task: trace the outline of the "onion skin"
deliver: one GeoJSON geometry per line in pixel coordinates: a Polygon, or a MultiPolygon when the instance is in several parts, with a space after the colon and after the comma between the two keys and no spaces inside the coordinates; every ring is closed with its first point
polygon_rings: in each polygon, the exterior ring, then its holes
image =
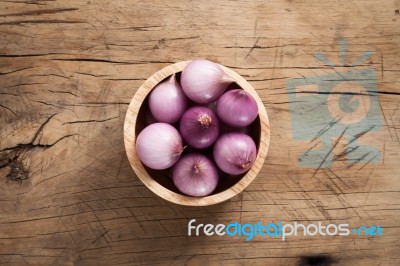
{"type": "Polygon", "coordinates": [[[149,99],[149,107],[152,114],[157,121],[172,124],[178,121],[186,109],[188,105],[188,100],[183,91],[180,85],[176,78],[174,73],[168,80],[164,81],[156,86],[151,92],[149,99]]]}
{"type": "Polygon", "coordinates": [[[196,106],[188,109],[183,115],[180,122],[180,132],[185,142],[190,146],[194,148],[201,149],[206,148],[210,146],[215,142],[218,137],[220,131],[219,127],[220,127],[218,118],[214,112],[210,109],[206,107],[202,106],[196,106]]]}
{"type": "Polygon", "coordinates": [[[187,65],[182,72],[181,78],[181,82],[182,88],[187,97],[193,101],[200,104],[206,104],[210,103],[214,101],[222,95],[226,89],[228,85],[235,81],[235,80],[225,73],[221,67],[217,64],[213,62],[206,60],[201,59],[199,60],[194,60],[187,65]]]}
{"type": "Polygon", "coordinates": [[[206,196],[212,193],[215,189],[218,183],[219,178],[217,169],[213,162],[203,155],[198,153],[190,153],[183,156],[174,166],[172,170],[172,175],[173,181],[178,190],[187,195],[197,197],[206,196]]]}
{"type": "Polygon", "coordinates": [[[224,134],[218,138],[214,145],[213,154],[215,162],[220,169],[224,172],[233,175],[238,175],[243,173],[249,170],[253,164],[256,158],[257,153],[255,144],[252,138],[245,134],[241,133],[233,132],[235,133],[228,133],[224,134]]]}
{"type": "Polygon", "coordinates": [[[257,103],[253,97],[247,92],[242,89],[233,89],[235,90],[230,90],[225,93],[218,99],[217,106],[217,114],[220,119],[225,123],[233,127],[244,127],[248,126],[257,118],[258,112],[258,108],[257,103]]]}
{"type": "Polygon", "coordinates": [[[136,151],[140,160],[141,160],[143,164],[153,169],[160,170],[169,168],[177,162],[181,155],[184,149],[182,142],[182,139],[178,131],[171,125],[164,123],[155,123],[148,126],[141,131],[136,140],[136,151]]]}

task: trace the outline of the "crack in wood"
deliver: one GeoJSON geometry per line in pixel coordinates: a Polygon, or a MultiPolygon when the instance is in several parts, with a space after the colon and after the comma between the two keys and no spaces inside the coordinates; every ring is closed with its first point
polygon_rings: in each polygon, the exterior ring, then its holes
{"type": "Polygon", "coordinates": [[[346,127],[338,138],[334,145],[332,147],[326,154],[316,170],[314,172],[312,176],[312,178],[314,178],[319,170],[320,170],[322,166],[325,162],[329,156],[333,152],[334,148],[338,145],[339,142],[345,134],[346,130],[347,132],[348,127],[346,127]]]}
{"type": "Polygon", "coordinates": [[[63,94],[69,94],[75,97],[78,97],[76,96],[78,95],[68,91],[56,91],[48,89],[46,90],[52,93],[54,93],[58,94],[56,93],[63,94]]]}
{"type": "Polygon", "coordinates": [[[291,92],[277,93],[273,95],[286,94],[326,94],[331,95],[329,94],[348,95],[357,95],[375,97],[373,96],[377,97],[379,93],[380,94],[391,95],[396,95],[394,96],[400,95],[400,92],[388,91],[366,91],[367,93],[346,92],[334,92],[316,91],[299,91],[295,92],[291,92]]]}
{"type": "Polygon", "coordinates": [[[83,106],[94,105],[101,105],[118,104],[128,105],[131,103],[129,102],[81,102],[79,103],[76,104],[83,106]]]}
{"type": "Polygon", "coordinates": [[[105,77],[108,75],[97,75],[89,73],[77,72],[74,73],[81,75],[86,75],[98,78],[105,77]]]}
{"type": "Polygon", "coordinates": [[[20,182],[24,180],[28,179],[29,170],[29,166],[27,165],[25,160],[30,155],[27,153],[36,148],[47,149],[55,145],[64,139],[73,136],[77,134],[70,134],[62,137],[54,142],[50,144],[40,144],[38,140],[40,135],[45,127],[57,113],[55,113],[47,118],[40,126],[35,133],[30,143],[20,144],[15,145],[17,146],[6,148],[0,151],[0,169],[8,167],[10,170],[7,175],[8,180],[20,182]]]}
{"type": "Polygon", "coordinates": [[[0,95],[5,95],[16,96],[17,97],[21,95],[17,94],[11,93],[6,93],[0,92],[0,95]]]}
{"type": "Polygon", "coordinates": [[[41,124],[41,125],[38,129],[34,135],[34,137],[32,139],[31,143],[34,144],[38,137],[41,132],[42,134],[42,132],[44,128],[50,121],[56,114],[57,116],[57,113],[54,113],[54,114],[50,116],[46,119],[44,123],[41,124]]]}
{"type": "Polygon", "coordinates": [[[118,118],[120,117],[118,116],[114,117],[113,117],[101,120],[86,120],[74,121],[62,123],[64,124],[62,125],[67,124],[83,123],[89,123],[96,122],[94,123],[99,122],[103,122],[118,118]]]}
{"type": "Polygon", "coordinates": [[[0,58],[7,58],[24,57],[36,57],[52,55],[62,55],[62,53],[42,53],[40,54],[0,54],[0,58]]]}
{"type": "MultiPolygon", "coordinates": [[[[71,134],[62,137],[54,142],[50,144],[33,144],[33,142],[26,144],[19,144],[13,147],[7,148],[0,150],[0,169],[9,168],[10,170],[6,176],[8,180],[12,181],[21,182],[29,178],[29,166],[25,161],[29,156],[28,152],[36,148],[47,149],[54,146],[62,140],[69,137],[73,136],[78,134],[71,134]]],[[[37,135],[33,138],[36,139],[37,135]]]]}
{"type": "Polygon", "coordinates": [[[77,8],[55,8],[53,9],[45,9],[29,11],[22,12],[16,13],[4,14],[0,14],[0,17],[19,16],[39,15],[44,14],[52,14],[64,12],[69,11],[74,11],[79,9],[77,8]]]}
{"type": "Polygon", "coordinates": [[[7,0],[3,2],[13,3],[22,4],[41,5],[48,5],[45,3],[41,3],[44,2],[53,2],[57,0],[30,0],[26,1],[24,0],[20,1],[14,0],[9,0],[7,1],[7,0]]]}
{"type": "Polygon", "coordinates": [[[12,113],[15,117],[17,117],[16,113],[10,108],[1,104],[0,103],[0,107],[1,107],[7,110],[12,113]]]}
{"type": "Polygon", "coordinates": [[[69,24],[86,23],[86,21],[78,20],[66,20],[48,19],[45,19],[41,20],[20,20],[5,22],[1,22],[0,25],[14,25],[18,26],[24,24],[69,24]]]}
{"type": "Polygon", "coordinates": [[[69,58],[71,59],[65,58],[53,58],[50,60],[59,61],[69,61],[74,62],[72,61],[81,62],[87,62],[104,63],[123,64],[147,64],[151,63],[168,64],[173,64],[176,62],[168,61],[159,61],[155,60],[143,61],[119,61],[103,59],[85,58],[69,58]]]}
{"type": "Polygon", "coordinates": [[[0,72],[0,76],[14,73],[19,72],[21,71],[31,69],[36,67],[26,67],[24,68],[23,68],[15,70],[8,72],[0,72]]]}

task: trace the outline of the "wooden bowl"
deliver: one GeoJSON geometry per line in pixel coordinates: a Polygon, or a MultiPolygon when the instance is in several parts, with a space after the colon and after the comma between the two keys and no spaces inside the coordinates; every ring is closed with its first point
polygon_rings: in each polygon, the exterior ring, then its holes
{"type": "Polygon", "coordinates": [[[147,79],[141,87],[137,91],[132,99],[128,108],[124,124],[124,140],[127,156],[134,171],[139,178],[149,189],[162,198],[171,202],[182,205],[199,206],[204,206],[219,203],[227,200],[238,194],[248,186],[255,178],[260,171],[266,158],[270,140],[270,130],[268,117],[266,111],[262,102],[255,90],[245,79],[231,69],[221,66],[224,71],[236,80],[238,85],[253,96],[257,103],[259,111],[258,117],[251,126],[249,135],[254,139],[257,146],[257,156],[253,165],[249,171],[240,176],[220,176],[219,184],[213,194],[203,197],[192,197],[181,194],[176,188],[173,183],[168,170],[152,170],[142,164],[135,150],[135,141],[137,136],[146,125],[146,112],[148,112],[148,96],[151,90],[159,83],[175,73],[180,73],[190,61],[183,61],[168,66],[157,72],[147,79]]]}

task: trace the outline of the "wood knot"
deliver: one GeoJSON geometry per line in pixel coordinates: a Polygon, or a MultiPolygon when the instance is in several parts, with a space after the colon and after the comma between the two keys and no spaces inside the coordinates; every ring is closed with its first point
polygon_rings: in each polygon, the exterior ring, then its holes
{"type": "Polygon", "coordinates": [[[28,148],[24,147],[17,147],[9,151],[4,151],[0,156],[0,167],[1,171],[4,175],[9,181],[21,182],[28,179],[28,170],[24,164],[25,154],[28,148]]]}

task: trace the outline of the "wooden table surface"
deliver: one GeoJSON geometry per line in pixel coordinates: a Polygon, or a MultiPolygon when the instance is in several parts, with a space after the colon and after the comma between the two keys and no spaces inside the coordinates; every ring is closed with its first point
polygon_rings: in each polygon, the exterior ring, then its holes
{"type": "MultiPolygon", "coordinates": [[[[399,164],[400,132],[400,0],[318,1],[314,0],[232,1],[120,1],[2,0],[0,7],[0,265],[178,265],[182,264],[195,265],[400,265],[400,168],[399,164]],[[159,198],[143,185],[135,175],[127,159],[123,143],[123,123],[128,105],[137,88],[153,73],[170,64],[195,58],[206,58],[232,68],[248,80],[258,92],[267,110],[271,125],[271,142],[267,159],[259,175],[243,193],[222,204],[202,208],[177,206],[159,198]],[[298,159],[303,152],[321,147],[320,138],[295,139],[291,116],[294,111],[287,90],[287,81],[296,78],[315,77],[367,69],[376,73],[378,109],[377,113],[382,125],[379,129],[357,135],[357,142],[374,146],[380,155],[378,162],[348,162],[345,149],[349,142],[343,134],[332,135],[332,144],[325,157],[333,155],[331,168],[301,168],[298,159]],[[284,241],[277,237],[256,236],[252,241],[246,241],[243,236],[187,236],[187,226],[189,219],[196,219],[198,223],[254,223],[258,222],[347,223],[352,227],[378,225],[384,228],[384,236],[355,235],[326,237],[294,236],[284,241]],[[340,42],[347,43],[345,64],[341,67],[340,42]],[[331,61],[332,65],[317,60],[315,56],[318,51],[331,61]],[[362,62],[352,65],[368,49],[372,54],[362,62]]],[[[333,126],[329,121],[315,121],[321,128],[333,126]]],[[[368,95],[360,94],[362,102],[368,95]]],[[[314,114],[304,113],[304,118],[314,114]]],[[[348,127],[357,128],[357,123],[348,127]]]]}

